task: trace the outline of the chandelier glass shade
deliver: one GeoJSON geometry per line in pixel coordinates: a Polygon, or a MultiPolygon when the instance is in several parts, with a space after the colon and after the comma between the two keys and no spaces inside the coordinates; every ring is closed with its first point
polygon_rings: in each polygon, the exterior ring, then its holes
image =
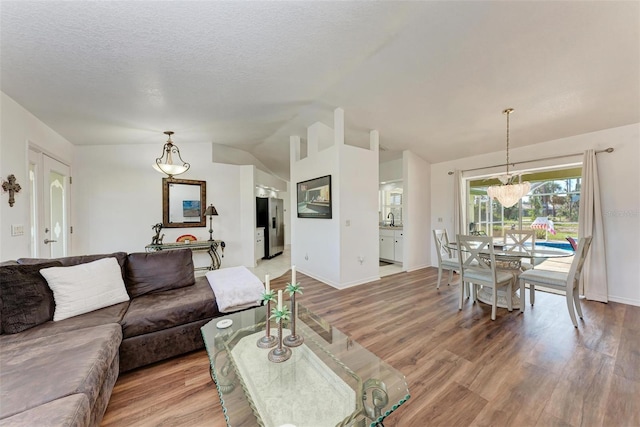
{"type": "Polygon", "coordinates": [[[506,165],[506,174],[498,177],[502,184],[488,187],[487,192],[488,196],[493,199],[497,199],[504,207],[511,207],[517,203],[524,196],[530,191],[530,182],[514,183],[514,180],[518,178],[519,175],[514,175],[509,173],[510,160],[509,153],[509,116],[514,110],[511,108],[507,108],[503,112],[507,117],[507,133],[506,142],[507,140],[506,156],[507,160],[506,165]]]}
{"type": "Polygon", "coordinates": [[[513,184],[497,185],[489,187],[487,193],[490,197],[496,199],[505,207],[510,207],[516,204],[524,196],[529,192],[530,188],[529,182],[522,182],[524,183],[513,184]]]}
{"type": "Polygon", "coordinates": [[[168,139],[163,148],[163,152],[161,157],[155,159],[154,169],[169,176],[169,178],[184,173],[190,168],[190,164],[182,160],[179,149],[172,141],[170,136],[175,133],[172,131],[165,131],[164,134],[168,135],[168,139]]]}

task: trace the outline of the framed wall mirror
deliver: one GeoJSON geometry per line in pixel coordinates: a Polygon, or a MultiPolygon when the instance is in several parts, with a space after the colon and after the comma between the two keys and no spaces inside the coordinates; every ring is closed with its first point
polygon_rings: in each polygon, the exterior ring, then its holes
{"type": "Polygon", "coordinates": [[[163,227],[170,228],[206,227],[206,218],[203,211],[206,207],[206,181],[163,178],[163,227]]]}

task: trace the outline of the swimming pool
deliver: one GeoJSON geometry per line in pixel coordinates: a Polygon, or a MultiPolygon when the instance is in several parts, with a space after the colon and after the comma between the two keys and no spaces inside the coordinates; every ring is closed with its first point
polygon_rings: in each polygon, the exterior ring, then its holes
{"type": "Polygon", "coordinates": [[[561,241],[555,242],[551,242],[537,241],[535,242],[536,246],[544,246],[562,249],[571,251],[572,249],[571,245],[567,242],[559,242],[561,241]]]}

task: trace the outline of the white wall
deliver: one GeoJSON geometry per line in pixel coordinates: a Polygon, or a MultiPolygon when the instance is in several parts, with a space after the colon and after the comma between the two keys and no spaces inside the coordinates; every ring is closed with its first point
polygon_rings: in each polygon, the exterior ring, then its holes
{"type": "Polygon", "coordinates": [[[403,179],[403,158],[397,159],[380,163],[379,168],[379,181],[382,182],[397,181],[403,179]]]}
{"type": "MultiPolygon", "coordinates": [[[[640,306],[640,261],[637,248],[640,237],[640,170],[638,163],[640,156],[640,123],[621,127],[569,137],[511,150],[511,160],[515,162],[552,156],[579,153],[579,155],[568,158],[522,165],[515,169],[528,169],[581,162],[583,151],[587,149],[602,150],[612,146],[615,151],[609,154],[605,153],[597,155],[598,162],[608,268],[607,273],[610,300],[640,306]]],[[[453,176],[447,173],[457,168],[461,170],[504,163],[504,151],[466,158],[431,165],[431,228],[446,228],[453,234],[453,176]],[[438,218],[442,218],[443,222],[438,222],[438,218]]],[[[464,174],[465,177],[504,172],[502,167],[492,170],[485,170],[464,174]]],[[[434,252],[431,257],[431,265],[438,265],[434,252]]],[[[430,248],[434,244],[430,238],[430,248]]]]}
{"type": "Polygon", "coordinates": [[[346,287],[369,282],[379,279],[378,203],[378,153],[376,140],[376,149],[366,149],[345,145],[340,146],[340,203],[341,277],[340,287],[346,287]]]}
{"type": "Polygon", "coordinates": [[[255,168],[255,181],[256,185],[260,185],[272,188],[278,192],[283,192],[287,191],[287,182],[281,179],[255,168]]]}
{"type": "Polygon", "coordinates": [[[431,209],[431,193],[430,189],[431,171],[430,164],[415,154],[409,151],[403,151],[403,215],[404,219],[403,228],[403,252],[404,256],[403,263],[403,270],[411,271],[431,265],[430,227],[431,209]]]}
{"type": "MultiPolygon", "coordinates": [[[[133,252],[142,251],[154,235],[151,225],[162,221],[162,175],[149,167],[157,155],[158,145],[74,146],[47,126],[5,94],[0,92],[0,179],[14,173],[22,189],[17,195],[14,207],[8,205],[8,193],[0,196],[0,261],[30,256],[29,213],[28,147],[30,143],[60,161],[72,166],[73,184],[71,188],[71,224],[74,228],[69,254],[79,254],[121,251],[133,252]],[[12,237],[10,232],[12,223],[25,225],[25,235],[12,237]]],[[[224,253],[223,266],[246,265],[245,261],[253,257],[253,230],[255,226],[254,187],[253,172],[249,179],[243,169],[254,167],[212,163],[212,143],[180,144],[183,155],[192,165],[191,169],[179,178],[203,180],[207,181],[207,203],[214,203],[220,215],[213,219],[214,238],[225,240],[227,247],[224,253]],[[243,186],[244,181],[251,183],[243,186]]],[[[208,239],[209,220],[205,228],[163,229],[165,243],[173,241],[181,234],[193,234],[200,239],[208,239]]],[[[287,183],[259,171],[262,181],[286,190],[287,183]]],[[[198,265],[208,265],[208,256],[202,252],[195,252],[194,259],[198,265]]]]}
{"type": "Polygon", "coordinates": [[[46,153],[70,166],[72,158],[73,145],[46,125],[4,93],[0,91],[0,178],[5,181],[9,175],[14,174],[22,189],[15,196],[15,204],[11,208],[8,203],[9,194],[0,191],[0,261],[30,256],[30,242],[29,227],[30,221],[29,208],[28,149],[29,142],[38,146],[46,153]],[[11,224],[23,224],[26,233],[22,236],[11,237],[11,224]]]}
{"type": "MultiPolygon", "coordinates": [[[[141,252],[153,236],[152,225],[162,221],[162,176],[150,166],[157,153],[157,145],[76,146],[74,161],[74,171],[75,226],[73,235],[74,253],[79,254],[120,251],[141,252]]],[[[207,181],[207,205],[213,203],[220,215],[213,217],[213,235],[215,239],[224,240],[227,246],[224,252],[223,267],[242,265],[245,258],[243,251],[253,240],[243,242],[242,227],[241,168],[246,167],[211,162],[211,143],[191,144],[180,144],[181,155],[191,164],[190,170],[178,178],[207,181]]],[[[174,242],[181,234],[192,234],[200,240],[208,239],[209,220],[206,227],[186,228],[166,228],[161,231],[165,234],[164,242],[174,242]]],[[[197,265],[207,265],[208,261],[206,253],[196,251],[193,258],[197,265]]]]}
{"type": "Polygon", "coordinates": [[[307,180],[331,174],[332,184],[332,219],[297,218],[297,198],[295,194],[291,198],[291,226],[292,230],[291,251],[292,264],[303,273],[334,286],[338,286],[340,282],[340,201],[338,149],[334,146],[317,153],[311,153],[306,157],[297,161],[292,158],[291,163],[291,180],[292,192],[296,191],[296,183],[307,180]]]}
{"type": "Polygon", "coordinates": [[[244,150],[220,144],[212,143],[212,163],[221,163],[241,166],[246,165],[251,165],[256,166],[257,170],[264,171],[263,173],[270,176],[270,170],[259,160],[252,154],[244,150]]]}
{"type": "Polygon", "coordinates": [[[336,109],[334,113],[334,128],[318,122],[308,127],[307,142],[307,157],[300,159],[300,137],[293,136],[290,143],[291,169],[291,180],[292,262],[301,272],[337,288],[343,288],[379,279],[377,198],[378,190],[378,143],[376,131],[375,149],[365,149],[344,145],[344,110],[336,109]],[[296,183],[331,174],[332,192],[332,219],[297,218],[297,202],[296,183]]]}
{"type": "Polygon", "coordinates": [[[240,211],[241,215],[241,241],[247,243],[243,244],[242,259],[243,257],[242,265],[252,267],[256,267],[255,244],[248,244],[248,242],[255,242],[256,220],[255,184],[256,168],[251,165],[240,166],[240,195],[239,193],[241,207],[240,211]]]}

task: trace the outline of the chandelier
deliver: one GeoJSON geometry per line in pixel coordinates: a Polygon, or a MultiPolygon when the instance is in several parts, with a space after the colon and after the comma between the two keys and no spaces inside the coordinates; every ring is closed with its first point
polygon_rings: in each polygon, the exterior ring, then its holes
{"type": "Polygon", "coordinates": [[[168,139],[163,148],[163,152],[161,157],[155,159],[155,163],[153,166],[156,170],[167,175],[171,178],[175,175],[181,174],[185,172],[190,168],[190,164],[183,161],[181,157],[180,152],[177,146],[172,143],[171,136],[175,133],[172,131],[165,131],[164,134],[168,135],[168,139]],[[180,163],[174,163],[174,156],[176,156],[180,163]]]}
{"type": "Polygon", "coordinates": [[[506,140],[507,144],[506,153],[506,174],[497,177],[503,185],[497,185],[491,186],[487,189],[487,193],[490,198],[496,199],[505,207],[510,207],[514,205],[525,195],[529,192],[530,188],[529,182],[515,183],[513,182],[520,176],[517,174],[513,175],[509,173],[510,160],[509,155],[509,115],[515,111],[511,108],[507,108],[503,112],[507,117],[507,127],[506,140]]]}

